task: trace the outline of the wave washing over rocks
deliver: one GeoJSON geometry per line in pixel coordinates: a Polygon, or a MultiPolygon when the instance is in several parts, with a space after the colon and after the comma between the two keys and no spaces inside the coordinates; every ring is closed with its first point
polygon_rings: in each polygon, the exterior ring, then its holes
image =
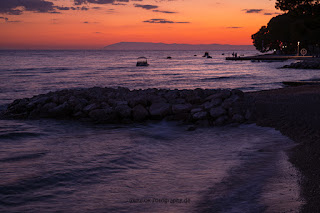
{"type": "Polygon", "coordinates": [[[69,119],[102,123],[124,123],[141,122],[149,120],[160,120],[164,119],[174,121],[182,121],[188,123],[193,123],[204,126],[212,125],[217,126],[233,123],[243,123],[248,119],[250,112],[245,112],[240,103],[244,96],[243,92],[239,90],[215,89],[175,90],[160,89],[130,90],[126,88],[105,88],[95,87],[87,89],[68,89],[35,96],[31,98],[18,99],[11,103],[3,113],[3,118],[28,119],[48,118],[69,119]]]}

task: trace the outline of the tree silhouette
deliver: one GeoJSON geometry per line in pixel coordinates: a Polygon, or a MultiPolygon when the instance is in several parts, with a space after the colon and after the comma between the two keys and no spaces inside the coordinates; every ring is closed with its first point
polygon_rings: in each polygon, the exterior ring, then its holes
{"type": "Polygon", "coordinates": [[[311,52],[318,51],[320,42],[320,7],[319,0],[277,0],[275,8],[287,12],[272,18],[266,26],[261,27],[259,31],[252,35],[253,43],[257,50],[264,52],[272,50],[281,50],[283,53],[290,54],[296,53],[298,44],[302,47],[309,49],[311,52]]]}

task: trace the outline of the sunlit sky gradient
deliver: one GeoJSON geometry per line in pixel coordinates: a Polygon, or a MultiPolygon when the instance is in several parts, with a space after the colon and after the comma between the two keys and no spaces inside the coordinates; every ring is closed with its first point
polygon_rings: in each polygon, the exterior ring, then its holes
{"type": "Polygon", "coordinates": [[[248,45],[252,44],[251,35],[259,30],[262,25],[266,25],[271,18],[281,12],[274,8],[275,0],[165,0],[0,0],[0,49],[98,49],[107,45],[123,41],[132,42],[153,42],[174,43],[207,44],[217,43],[224,44],[248,45]]]}

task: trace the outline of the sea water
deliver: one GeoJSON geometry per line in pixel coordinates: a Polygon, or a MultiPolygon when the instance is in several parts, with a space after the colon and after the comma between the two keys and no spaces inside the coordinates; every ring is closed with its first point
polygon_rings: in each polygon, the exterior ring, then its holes
{"type": "MultiPolygon", "coordinates": [[[[186,131],[187,127],[176,123],[158,122],[128,125],[97,125],[68,121],[44,120],[0,120],[0,212],[173,212],[297,212],[302,202],[298,183],[299,175],[288,161],[286,151],[295,145],[292,141],[275,130],[249,125],[203,128],[192,131],[186,131]]],[[[277,88],[281,87],[281,81],[317,78],[317,73],[312,70],[304,71],[303,75],[297,70],[286,70],[278,68],[291,62],[261,63],[253,63],[249,61],[225,61],[224,57],[232,53],[220,51],[210,51],[212,59],[201,57],[203,52],[187,51],[100,51],[0,51],[0,105],[3,110],[8,103],[16,99],[67,88],[83,88],[95,86],[108,87],[124,86],[133,89],[158,88],[179,89],[210,88],[238,88],[248,91],[277,88]],[[140,56],[148,57],[150,66],[146,67],[135,67],[136,59],[140,56]]],[[[238,51],[238,55],[251,55],[257,53],[250,51],[238,51]]]]}

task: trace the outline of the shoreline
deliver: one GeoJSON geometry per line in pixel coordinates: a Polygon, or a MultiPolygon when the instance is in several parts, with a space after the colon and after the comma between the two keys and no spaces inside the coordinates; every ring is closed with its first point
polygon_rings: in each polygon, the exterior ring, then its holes
{"type": "Polygon", "coordinates": [[[306,213],[315,212],[320,212],[320,207],[319,203],[320,197],[320,169],[318,165],[320,164],[320,110],[320,86],[301,86],[297,87],[289,87],[285,88],[261,91],[245,93],[245,98],[244,105],[254,110],[254,117],[250,120],[260,126],[275,128],[298,144],[293,149],[289,151],[289,160],[299,171],[302,175],[302,179],[300,184],[301,188],[301,195],[306,202],[301,208],[300,212],[306,213]]]}
{"type": "MultiPolygon", "coordinates": [[[[216,126],[233,123],[255,123],[259,126],[275,128],[298,144],[288,153],[289,160],[298,170],[302,176],[301,185],[301,197],[306,201],[299,212],[320,212],[320,170],[318,166],[320,162],[320,123],[320,85],[307,86],[301,86],[242,93],[238,90],[159,90],[155,89],[141,90],[135,90],[136,94],[133,99],[123,102],[126,97],[131,97],[131,91],[125,88],[112,89],[108,88],[89,88],[79,92],[79,96],[86,95],[90,98],[92,93],[94,102],[101,97],[100,90],[109,91],[113,99],[119,95],[123,100],[115,100],[102,104],[109,108],[106,112],[100,110],[97,104],[82,100],[78,103],[75,98],[75,92],[70,96],[66,95],[72,90],[64,90],[41,95],[28,99],[15,100],[8,108],[12,108],[11,113],[18,112],[17,116],[11,116],[11,118],[35,119],[48,117],[48,111],[52,112],[49,117],[53,118],[57,115],[63,116],[71,110],[64,104],[73,96],[72,100],[75,108],[79,108],[81,112],[87,111],[87,116],[100,120],[102,113],[112,114],[111,108],[117,109],[118,114],[121,118],[120,122],[129,122],[124,116],[128,115],[128,105],[132,110],[136,107],[135,115],[130,122],[140,122],[150,118],[156,120],[167,119],[183,121],[186,115],[196,126],[216,126]],[[147,91],[148,96],[141,96],[141,91],[147,91]],[[44,113],[43,116],[35,116],[37,112],[44,113]],[[56,98],[56,104],[51,103],[52,98],[56,98]],[[27,109],[29,110],[27,114],[22,113],[27,109]],[[158,94],[163,98],[160,102],[158,94]],[[46,95],[51,97],[50,102],[46,95]],[[56,93],[62,95],[57,97],[56,93]],[[80,109],[77,104],[81,105],[80,109]]],[[[115,117],[109,117],[102,121],[109,121],[115,117]]],[[[0,119],[7,119],[9,114],[5,117],[1,116],[0,119]]],[[[73,111],[73,115],[78,113],[73,111]]],[[[77,116],[84,116],[79,114],[77,116]]]]}

